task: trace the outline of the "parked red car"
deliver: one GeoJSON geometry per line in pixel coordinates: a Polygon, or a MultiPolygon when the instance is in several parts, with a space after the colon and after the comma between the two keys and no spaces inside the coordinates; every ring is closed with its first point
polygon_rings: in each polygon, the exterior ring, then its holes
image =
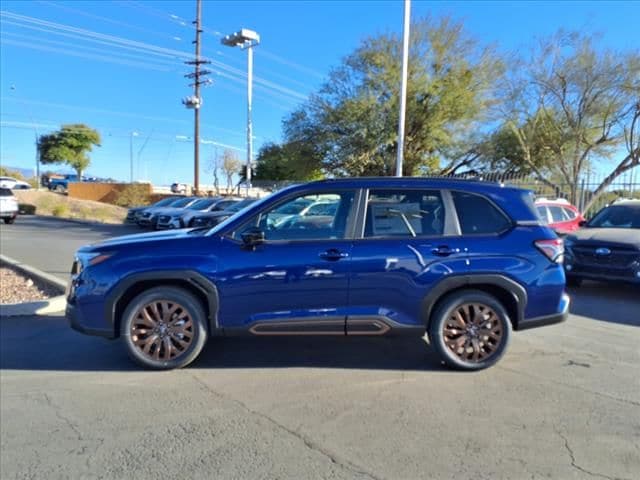
{"type": "Polygon", "coordinates": [[[577,208],[565,199],[556,199],[538,198],[535,202],[536,207],[541,218],[547,222],[549,226],[558,233],[563,234],[575,231],[580,228],[580,223],[584,222],[584,218],[577,208]]]}

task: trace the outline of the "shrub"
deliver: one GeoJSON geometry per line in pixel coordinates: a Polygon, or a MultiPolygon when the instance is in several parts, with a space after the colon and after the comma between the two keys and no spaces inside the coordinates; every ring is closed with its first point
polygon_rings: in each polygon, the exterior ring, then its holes
{"type": "Polygon", "coordinates": [[[68,212],[68,206],[65,204],[56,204],[52,209],[52,215],[57,217],[61,217],[65,216],[68,212]]]}
{"type": "Polygon", "coordinates": [[[123,207],[128,207],[148,204],[150,195],[148,184],[130,184],[117,194],[114,204],[123,207]]]}
{"type": "Polygon", "coordinates": [[[19,203],[19,213],[23,215],[34,215],[36,212],[36,206],[31,204],[19,203]]]}

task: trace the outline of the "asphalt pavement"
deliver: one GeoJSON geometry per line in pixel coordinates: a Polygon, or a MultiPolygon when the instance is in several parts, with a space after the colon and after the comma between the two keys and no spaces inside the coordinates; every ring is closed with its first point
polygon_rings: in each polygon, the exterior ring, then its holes
{"type": "MultiPolygon", "coordinates": [[[[4,479],[42,478],[53,479],[154,479],[158,478],[273,479],[635,479],[640,477],[640,298],[636,287],[588,284],[572,292],[572,316],[563,324],[516,333],[506,357],[493,368],[472,374],[444,369],[424,340],[392,338],[243,338],[211,340],[202,356],[187,369],[153,373],[136,368],[118,342],[85,336],[70,330],[62,316],[0,318],[0,476],[4,479]]],[[[23,227],[46,243],[46,233],[25,222],[23,227]]],[[[96,234],[78,229],[84,239],[96,234]]]]}
{"type": "Polygon", "coordinates": [[[111,237],[136,233],[146,232],[135,225],[121,225],[95,224],[72,222],[49,217],[31,216],[19,216],[13,225],[0,224],[0,252],[10,257],[33,266],[67,281],[75,252],[81,246],[111,237]]]}

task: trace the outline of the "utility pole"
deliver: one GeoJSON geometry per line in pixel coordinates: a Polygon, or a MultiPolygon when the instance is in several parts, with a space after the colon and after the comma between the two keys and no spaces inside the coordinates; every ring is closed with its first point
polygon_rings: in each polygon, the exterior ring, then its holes
{"type": "Polygon", "coordinates": [[[403,177],[404,142],[405,132],[406,98],[408,70],[408,56],[410,32],[410,0],[404,0],[404,7],[403,40],[402,63],[402,74],[400,100],[400,106],[397,144],[398,144],[396,167],[395,177],[403,177]]]}
{"type": "Polygon", "coordinates": [[[195,45],[195,60],[184,62],[190,65],[194,65],[194,72],[184,76],[195,81],[189,85],[194,87],[194,96],[183,99],[183,103],[187,108],[194,109],[194,188],[197,194],[199,190],[199,146],[200,140],[199,123],[200,117],[199,113],[202,102],[200,95],[200,86],[203,84],[211,84],[211,79],[201,80],[202,77],[208,75],[212,71],[201,69],[201,65],[211,63],[201,59],[201,35],[203,31],[201,26],[202,6],[202,0],[197,0],[197,6],[196,19],[193,23],[196,29],[196,37],[193,42],[195,45]]]}

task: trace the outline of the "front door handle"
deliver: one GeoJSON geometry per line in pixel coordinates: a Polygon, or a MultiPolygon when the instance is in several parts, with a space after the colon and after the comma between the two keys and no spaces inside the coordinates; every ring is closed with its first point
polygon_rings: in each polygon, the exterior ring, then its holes
{"type": "Polygon", "coordinates": [[[334,261],[350,257],[348,253],[339,251],[338,249],[332,248],[319,254],[319,257],[325,260],[334,261]]]}
{"type": "Polygon", "coordinates": [[[445,245],[441,245],[432,249],[432,253],[435,255],[442,256],[448,256],[453,254],[460,253],[460,248],[449,248],[451,247],[445,245]]]}

